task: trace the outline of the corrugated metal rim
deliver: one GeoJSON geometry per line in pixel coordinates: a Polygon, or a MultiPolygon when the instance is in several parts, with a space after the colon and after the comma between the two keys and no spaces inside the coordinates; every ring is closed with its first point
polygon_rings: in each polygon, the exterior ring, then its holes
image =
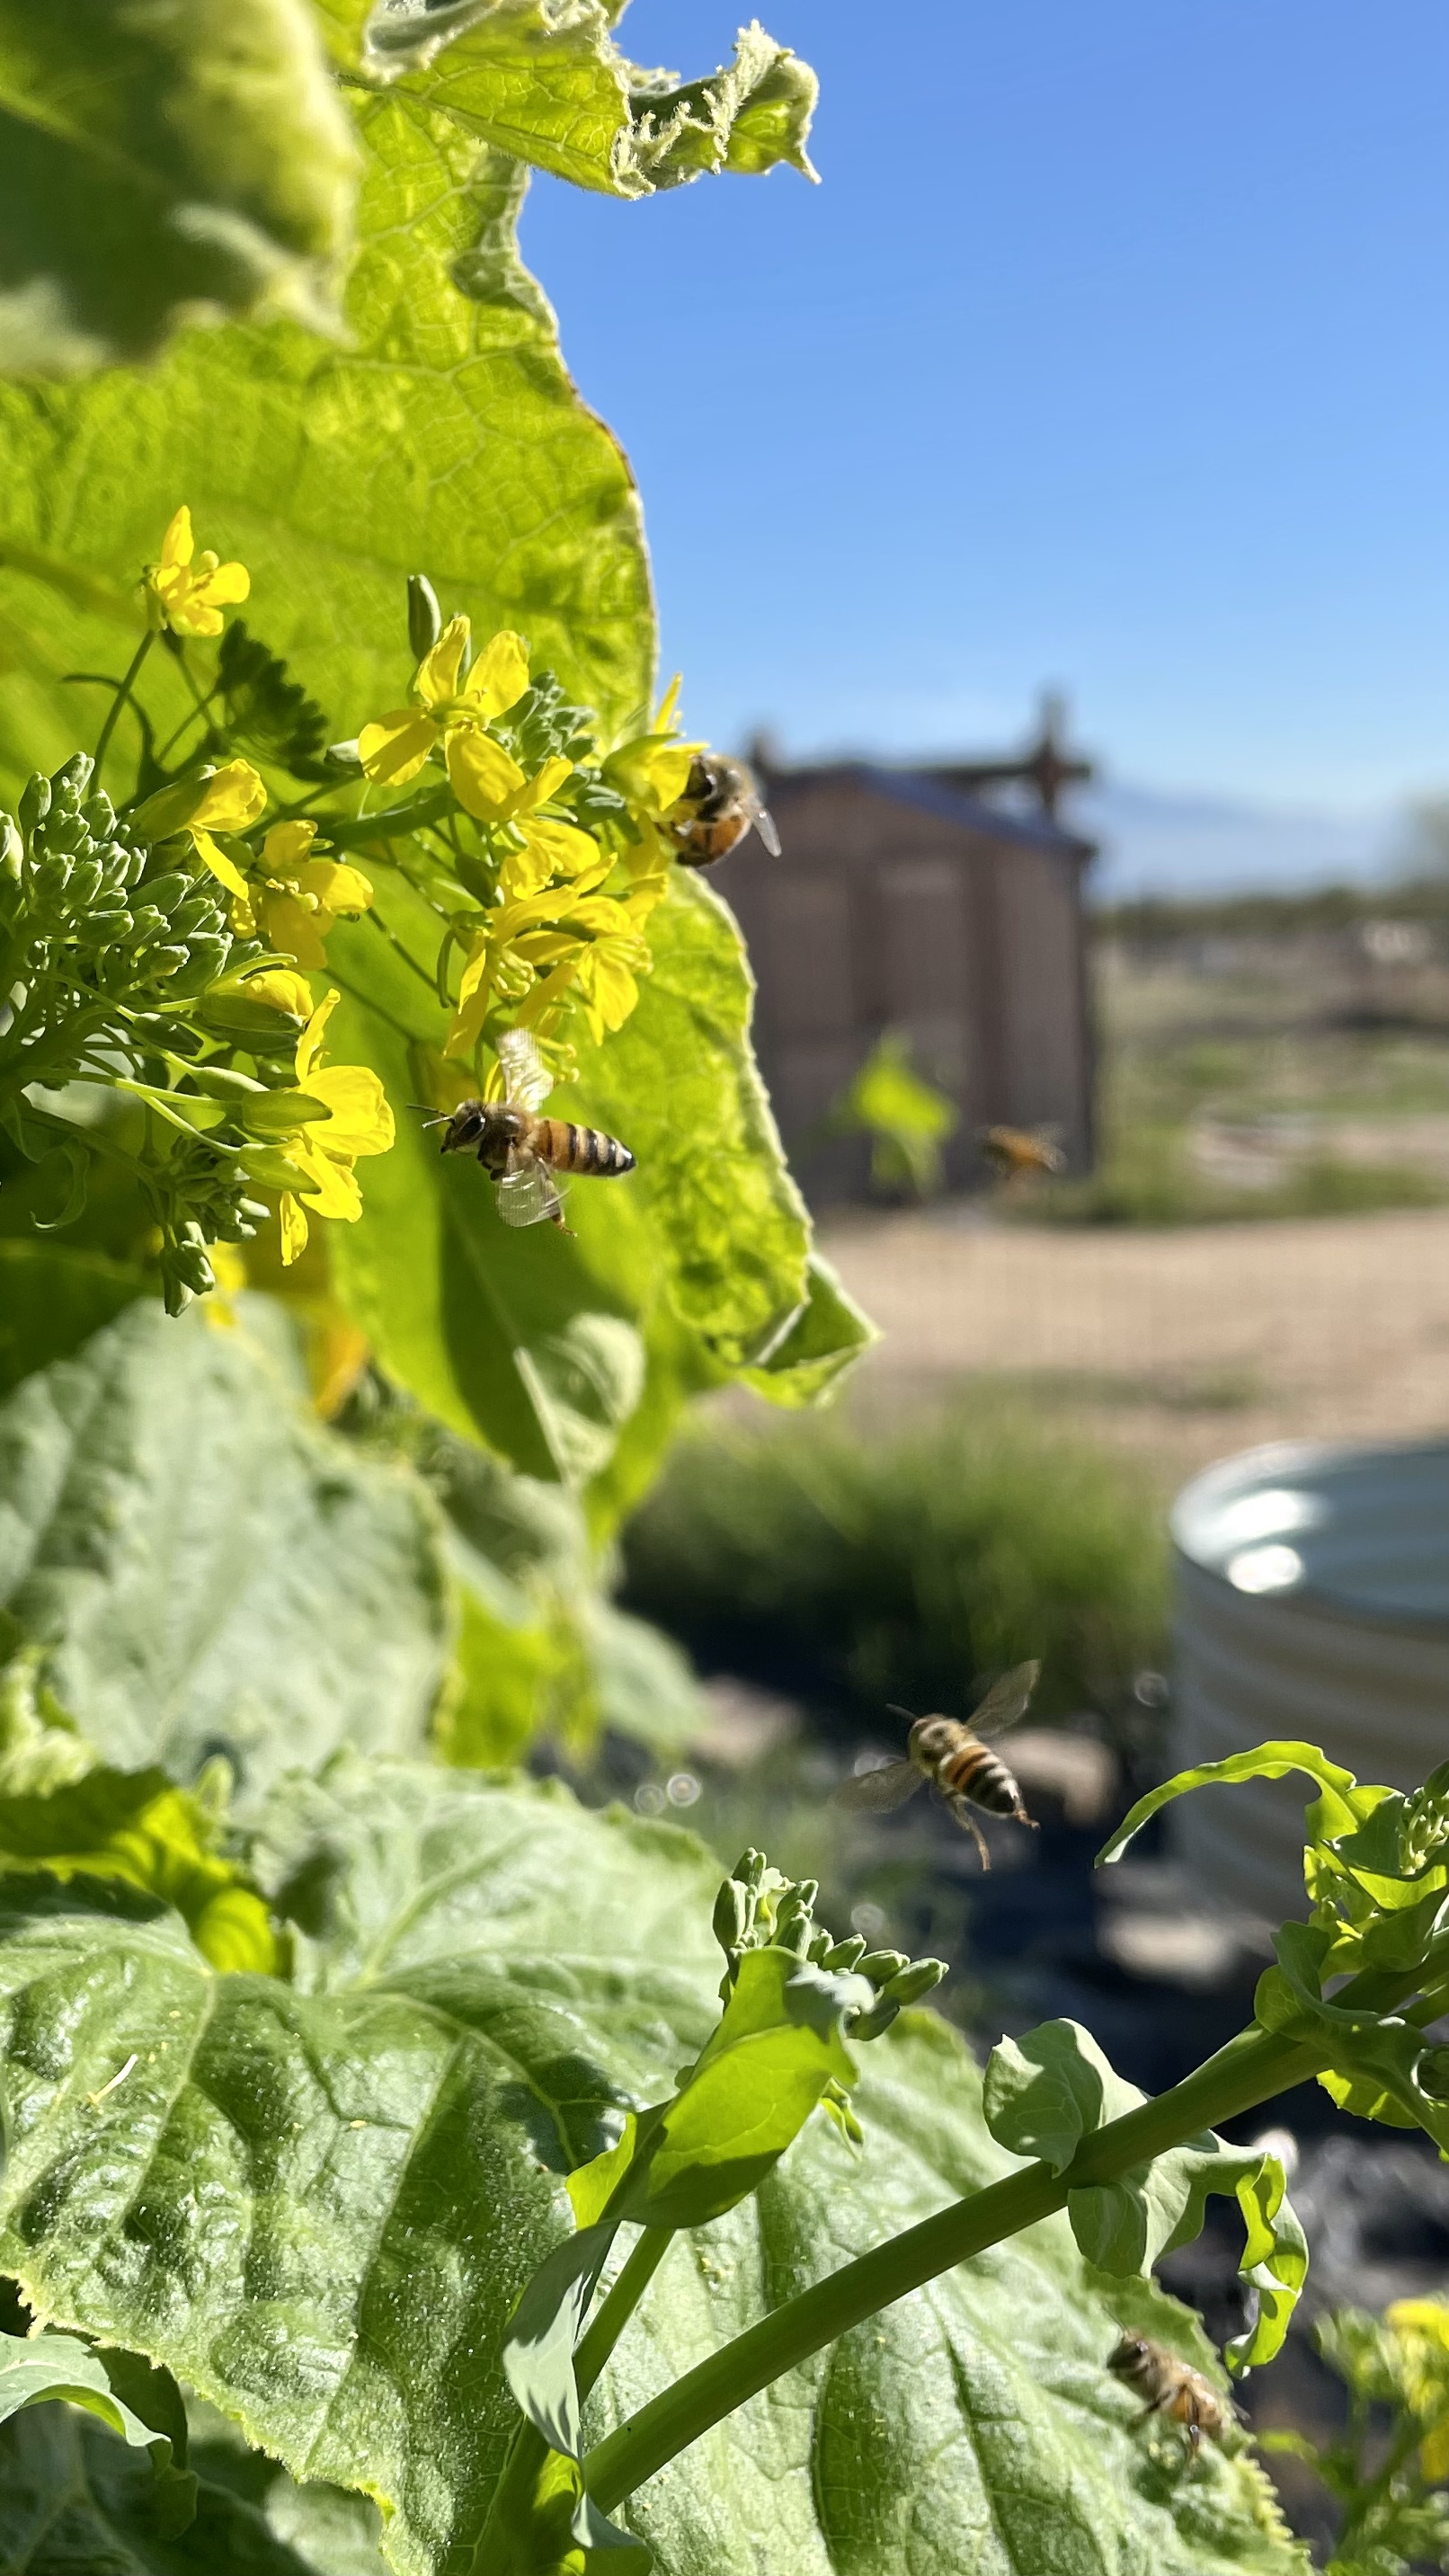
{"type": "MultiPolygon", "coordinates": [[[[1176,1551],[1198,1578],[1217,1586],[1225,1596],[1241,1602],[1245,1593],[1207,1551],[1205,1524],[1211,1514],[1249,1491],[1364,1467],[1370,1459],[1426,1465],[1438,1461],[1449,1475],[1449,1441],[1375,1444],[1371,1451],[1356,1443],[1289,1442],[1266,1444],[1212,1465],[1183,1489],[1173,1505],[1169,1526],[1176,1551]]],[[[1307,1578],[1271,1596],[1273,1611],[1286,1615],[1299,1613],[1353,1627],[1365,1627],[1431,1641],[1449,1636],[1449,1611],[1409,1610],[1340,1595],[1307,1578]]],[[[1449,1519],[1447,1515],[1441,1532],[1444,1557],[1449,1566],[1449,1519]]]]}

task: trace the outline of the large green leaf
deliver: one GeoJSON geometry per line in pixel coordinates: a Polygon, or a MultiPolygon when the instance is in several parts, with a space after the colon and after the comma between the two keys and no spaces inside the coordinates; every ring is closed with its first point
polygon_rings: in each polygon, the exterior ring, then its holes
{"type": "Polygon", "coordinates": [[[0,1603],[14,1686],[43,1711],[47,1698],[114,1763],[137,1766],[158,1758],[181,1777],[222,1751],[252,1793],[281,1765],[322,1758],[341,1741],[409,1749],[421,1743],[447,1664],[450,1617],[436,1515],[415,1478],[361,1457],[316,1423],[301,1401],[284,1331],[257,1338],[272,1310],[251,1300],[230,1330],[199,1312],[174,1322],[149,1303],[131,1307],[78,1354],[30,1378],[0,1406],[0,1603]]]}
{"type": "MultiPolygon", "coordinates": [[[[513,2419],[497,2357],[511,2301],[571,2222],[561,2176],[611,2141],[623,2110],[660,2099],[715,2023],[718,1958],[708,1927],[716,1868],[686,1835],[579,1810],[564,1794],[341,1755],[325,1778],[277,1792],[258,1854],[300,1927],[297,1984],[211,1974],[173,1916],[12,1881],[0,1940],[1,2068],[16,2140],[0,2206],[0,2263],[52,2319],[162,2358],[299,2475],[374,2493],[389,2513],[383,2545],[405,2576],[438,2569],[473,2538],[513,2419]],[[135,2047],[126,2111],[87,2098],[135,2047]]],[[[1190,2479],[1157,2455],[1104,2361],[1125,2317],[1205,2360],[1187,2316],[1141,2283],[1094,2288],[1060,2218],[896,2305],[696,2445],[621,2515],[649,2539],[665,2576],[753,2576],[765,2548],[772,2576],[1002,2576],[1025,2567],[1074,2576],[1284,2575],[1297,2564],[1250,2464],[1214,2456],[1190,2479]]],[[[595,2435],[774,2301],[1005,2167],[980,2120],[979,2081],[959,2043],[928,2016],[908,2015],[873,2050],[855,2096],[867,2137],[857,2163],[815,2122],[754,2199],[673,2249],[585,2417],[595,2435]]]]}
{"type": "Polygon", "coordinates": [[[186,9],[137,8],[132,0],[68,0],[59,10],[0,0],[0,368],[66,375],[152,350],[177,321],[271,306],[329,326],[350,230],[356,157],[347,119],[333,88],[307,0],[193,0],[186,9]]]}
{"type": "Polygon", "coordinates": [[[347,735],[397,699],[410,671],[405,618],[406,575],[428,570],[449,609],[467,610],[481,631],[512,625],[611,726],[646,700],[653,658],[649,584],[633,484],[614,440],[582,403],[563,369],[551,310],[518,261],[514,236],[524,173],[408,99],[363,99],[362,246],[348,286],[346,346],[328,345],[285,323],[185,335],[151,372],[115,370],[79,386],[0,390],[0,428],[7,464],[0,505],[0,758],[14,779],[66,756],[97,719],[63,673],[115,669],[129,657],[137,619],[134,585],[179,500],[191,504],[199,542],[246,563],[253,579],[248,619],[347,735]]]}

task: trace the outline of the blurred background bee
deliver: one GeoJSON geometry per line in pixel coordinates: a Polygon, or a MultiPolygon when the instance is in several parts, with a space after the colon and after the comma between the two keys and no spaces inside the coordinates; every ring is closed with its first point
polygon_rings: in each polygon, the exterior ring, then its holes
{"type": "Polygon", "coordinates": [[[1060,1131],[1047,1125],[1030,1131],[997,1124],[981,1132],[980,1140],[983,1150],[1004,1179],[1011,1180],[1033,1173],[1060,1174],[1065,1168],[1065,1156],[1056,1140],[1060,1131]]]}
{"type": "Polygon", "coordinates": [[[1030,1661],[1011,1669],[992,1686],[966,1723],[937,1714],[912,1719],[910,1711],[892,1707],[890,1714],[910,1720],[907,1757],[855,1775],[835,1792],[835,1804],[882,1813],[901,1805],[928,1781],[942,1798],[957,1823],[974,1836],[983,1870],[991,1868],[987,1847],[970,1809],[974,1805],[987,1814],[1012,1818],[1035,1829],[1014,1775],[977,1730],[984,1727],[999,1735],[1019,1720],[1027,1708],[1041,1670],[1038,1661],[1030,1661]]]}
{"type": "Polygon", "coordinates": [[[1203,2436],[1221,2441],[1231,2410],[1204,2376],[1164,2347],[1144,2337],[1124,2333],[1106,2365],[1144,2400],[1142,2422],[1155,2413],[1164,2415],[1185,2429],[1192,2454],[1198,2453],[1203,2436]]]}
{"type": "Polygon", "coordinates": [[[505,1224],[522,1228],[546,1219],[566,1232],[561,1195],[551,1175],[556,1171],[595,1177],[617,1177],[635,1168],[635,1157],[622,1143],[599,1130],[536,1114],[554,1082],[530,1033],[515,1029],[503,1032],[497,1046],[505,1093],[501,1103],[467,1099],[452,1113],[427,1122],[445,1126],[440,1149],[443,1153],[472,1151],[495,1182],[498,1211],[505,1224]]]}
{"type": "Polygon", "coordinates": [[[724,858],[753,828],[770,855],[779,857],[781,846],[774,822],[761,801],[753,775],[743,762],[711,749],[694,758],[683,795],[670,811],[668,823],[681,863],[704,868],[724,858]]]}

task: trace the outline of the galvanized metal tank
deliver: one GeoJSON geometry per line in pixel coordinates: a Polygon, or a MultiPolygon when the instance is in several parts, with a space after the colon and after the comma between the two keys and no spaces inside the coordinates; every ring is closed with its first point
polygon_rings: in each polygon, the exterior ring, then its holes
{"type": "MultiPolygon", "coordinates": [[[[1449,1754],[1449,1442],[1389,1446],[1274,1444],[1217,1463],[1183,1490],[1171,1516],[1176,1555],[1175,1682],[1170,1757],[1173,1769],[1225,1756],[1271,1737],[1306,1738],[1363,1779],[1411,1788],[1449,1754]]],[[[1169,1812],[1174,1847],[1210,1896],[1270,1923],[1306,1912],[1301,1873],[1302,1813],[1309,1783],[1290,1780],[1195,1791],[1169,1812]]]]}

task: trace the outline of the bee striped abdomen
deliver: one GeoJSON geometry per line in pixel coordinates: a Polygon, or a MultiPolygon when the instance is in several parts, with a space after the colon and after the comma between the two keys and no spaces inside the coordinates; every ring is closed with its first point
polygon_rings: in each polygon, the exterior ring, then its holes
{"type": "Polygon", "coordinates": [[[962,1747],[940,1766],[941,1787],[951,1795],[965,1797],[991,1815],[1019,1816],[1022,1804],[1019,1787],[1009,1769],[988,1746],[975,1741],[962,1747]]]}
{"type": "Polygon", "coordinates": [[[553,1118],[539,1118],[534,1132],[535,1149],[557,1170],[590,1176],[607,1177],[623,1175],[635,1167],[635,1157],[620,1141],[596,1129],[553,1118]]]}

